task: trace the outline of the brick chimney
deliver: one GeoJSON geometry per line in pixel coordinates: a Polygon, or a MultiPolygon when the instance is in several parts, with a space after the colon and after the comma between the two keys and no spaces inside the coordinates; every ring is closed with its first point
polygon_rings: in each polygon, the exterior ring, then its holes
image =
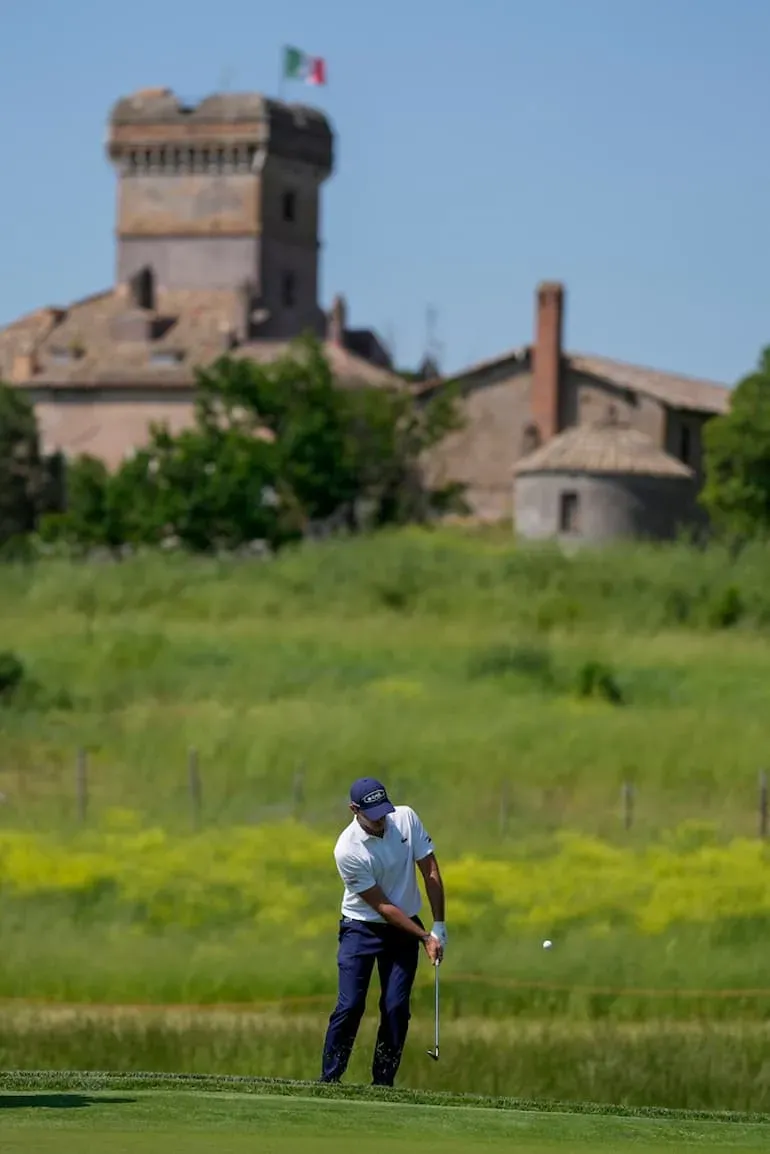
{"type": "Polygon", "coordinates": [[[536,327],[533,354],[533,372],[531,402],[532,418],[538,429],[541,443],[545,443],[560,431],[560,380],[561,372],[564,286],[557,282],[545,282],[538,285],[536,301],[536,327]]]}

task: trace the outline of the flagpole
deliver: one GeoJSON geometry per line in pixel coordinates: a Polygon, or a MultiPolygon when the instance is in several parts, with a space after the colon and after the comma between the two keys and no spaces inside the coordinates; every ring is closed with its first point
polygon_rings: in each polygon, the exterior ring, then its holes
{"type": "Polygon", "coordinates": [[[284,96],[285,70],[286,49],[284,45],[283,52],[281,58],[280,65],[278,89],[278,99],[283,102],[284,96]]]}

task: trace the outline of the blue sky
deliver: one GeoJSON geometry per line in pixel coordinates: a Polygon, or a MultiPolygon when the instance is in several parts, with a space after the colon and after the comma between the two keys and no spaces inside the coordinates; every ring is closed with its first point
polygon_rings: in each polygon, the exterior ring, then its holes
{"type": "Polygon", "coordinates": [[[365,0],[130,0],[29,0],[4,4],[0,61],[3,156],[0,191],[0,325],[41,304],[64,303],[112,283],[114,179],[103,153],[106,119],[114,99],[143,86],[167,85],[191,99],[223,87],[278,93],[282,44],[292,43],[327,60],[330,85],[321,91],[291,84],[286,95],[317,102],[330,115],[337,133],[338,170],[325,187],[322,302],[343,290],[353,325],[371,325],[394,343],[399,364],[416,364],[426,347],[426,311],[432,307],[447,372],[531,339],[534,288],[541,278],[566,282],[568,347],[732,383],[753,366],[762,345],[770,342],[770,285],[765,274],[770,253],[770,3],[764,0],[391,0],[385,5],[365,0]]]}

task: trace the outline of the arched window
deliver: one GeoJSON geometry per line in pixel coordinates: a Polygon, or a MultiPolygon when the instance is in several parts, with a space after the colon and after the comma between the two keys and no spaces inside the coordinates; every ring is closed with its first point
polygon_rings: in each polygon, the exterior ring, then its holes
{"type": "Polygon", "coordinates": [[[296,192],[292,189],[285,189],[282,195],[282,213],[283,221],[289,223],[294,223],[296,219],[296,192]]]}
{"type": "Polygon", "coordinates": [[[131,280],[131,290],[134,308],[149,310],[154,310],[155,304],[155,290],[153,270],[146,266],[135,274],[131,280]]]}

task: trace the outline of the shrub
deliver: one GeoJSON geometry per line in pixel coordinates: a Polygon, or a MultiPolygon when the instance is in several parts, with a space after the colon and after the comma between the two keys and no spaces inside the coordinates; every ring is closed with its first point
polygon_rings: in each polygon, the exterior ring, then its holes
{"type": "Polygon", "coordinates": [[[623,704],[623,694],[611,668],[603,663],[595,660],[590,660],[581,665],[577,674],[575,687],[577,695],[582,698],[590,698],[603,700],[616,705],[623,704]]]}
{"type": "Polygon", "coordinates": [[[707,607],[707,622],[710,627],[716,629],[732,628],[740,621],[744,614],[745,610],[744,602],[740,592],[733,584],[713,596],[707,607]]]}
{"type": "Polygon", "coordinates": [[[5,700],[10,698],[23,682],[25,674],[24,666],[16,654],[10,651],[1,651],[0,656],[0,700],[5,700]]]}
{"type": "Polygon", "coordinates": [[[555,680],[551,656],[546,647],[527,645],[516,646],[505,643],[499,643],[480,649],[471,655],[467,665],[468,676],[473,679],[502,677],[508,675],[516,675],[532,680],[544,688],[552,686],[555,680]]]}
{"type": "Polygon", "coordinates": [[[537,605],[536,616],[536,625],[538,630],[545,633],[562,628],[568,629],[575,626],[584,616],[582,607],[579,600],[560,594],[547,597],[542,603],[537,605]]]}

